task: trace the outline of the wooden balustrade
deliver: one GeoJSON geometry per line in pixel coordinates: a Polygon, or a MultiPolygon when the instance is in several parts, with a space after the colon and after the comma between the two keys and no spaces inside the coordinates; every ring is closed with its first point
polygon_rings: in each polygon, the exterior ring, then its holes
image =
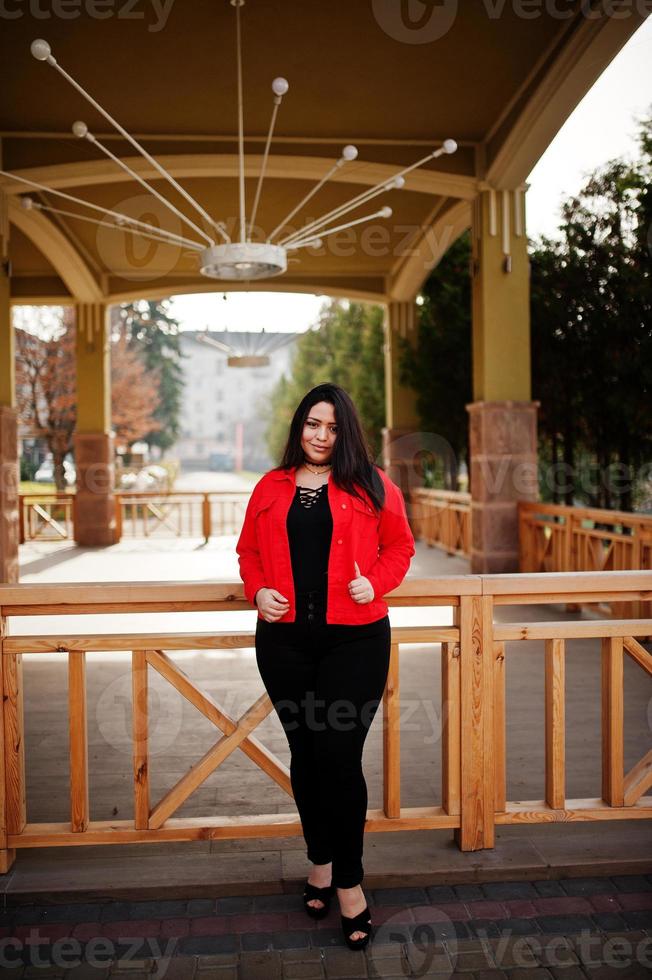
{"type": "MultiPolygon", "coordinates": [[[[126,491],[115,493],[116,507],[116,542],[123,537],[203,537],[206,541],[213,536],[240,534],[250,491],[219,491],[209,492],[193,491],[156,493],[150,492],[126,491]]],[[[75,494],[53,493],[49,494],[20,494],[20,541],[33,540],[71,540],[74,536],[74,518],[75,494]]]]}
{"type": "MultiPolygon", "coordinates": [[[[644,569],[652,569],[652,517],[629,512],[528,502],[519,502],[519,544],[521,572],[605,571],[644,569]]],[[[652,617],[652,603],[644,600],[631,607],[616,602],[598,604],[599,611],[616,616],[631,615],[638,617],[652,617]]]]}
{"type": "Polygon", "coordinates": [[[470,553],[471,531],[471,494],[428,488],[418,488],[410,490],[410,522],[416,540],[422,539],[430,546],[441,548],[449,554],[467,557],[470,553]]]}
{"type": "MultiPolygon", "coordinates": [[[[450,625],[393,627],[389,675],[383,698],[383,807],[368,810],[367,831],[451,829],[462,851],[494,847],[495,825],[652,817],[652,796],[643,795],[652,787],[652,748],[643,746],[641,759],[626,773],[623,764],[623,659],[626,652],[648,676],[652,673],[652,655],[637,638],[652,634],[651,619],[497,622],[494,615],[499,606],[613,600],[627,602],[652,599],[651,571],[457,576],[406,581],[386,599],[391,606],[446,606],[452,609],[450,625]],[[404,807],[401,802],[400,737],[400,650],[404,643],[419,643],[434,663],[441,644],[442,774],[441,805],[404,807]],[[545,645],[545,678],[541,695],[545,708],[545,799],[507,801],[505,674],[523,640],[541,640],[545,645]],[[602,798],[567,799],[565,784],[565,642],[582,636],[600,641],[602,688],[602,798]]],[[[12,636],[7,626],[12,617],[249,609],[241,583],[120,583],[0,585],[0,628],[3,695],[0,746],[4,769],[0,802],[0,871],[10,868],[17,848],[197,839],[300,836],[301,828],[297,813],[261,813],[254,815],[179,817],[174,814],[202,782],[238,748],[290,796],[289,769],[256,737],[255,730],[274,708],[262,686],[260,696],[237,718],[189,678],[170,655],[173,651],[245,648],[254,646],[253,632],[216,631],[209,633],[38,633],[12,636]],[[29,823],[26,810],[23,686],[23,656],[48,651],[68,658],[70,818],[67,822],[29,823]],[[118,651],[131,660],[133,707],[133,819],[90,819],[86,687],[88,663],[98,651],[118,651]],[[215,744],[157,801],[150,798],[148,683],[150,668],[171,685],[218,729],[215,744]]],[[[424,697],[431,695],[424,679],[424,697]]]]}
{"type": "Polygon", "coordinates": [[[73,538],[75,494],[63,492],[40,493],[19,494],[19,533],[20,543],[30,540],[67,540],[73,538]]]}

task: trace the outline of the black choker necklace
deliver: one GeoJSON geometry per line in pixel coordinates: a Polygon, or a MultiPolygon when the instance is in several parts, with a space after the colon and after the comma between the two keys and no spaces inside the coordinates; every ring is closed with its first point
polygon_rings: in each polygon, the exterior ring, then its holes
{"type": "Polygon", "coordinates": [[[304,466],[311,472],[318,475],[323,474],[327,469],[331,468],[332,464],[323,464],[325,468],[320,470],[311,469],[310,465],[304,457],[304,466]]]}

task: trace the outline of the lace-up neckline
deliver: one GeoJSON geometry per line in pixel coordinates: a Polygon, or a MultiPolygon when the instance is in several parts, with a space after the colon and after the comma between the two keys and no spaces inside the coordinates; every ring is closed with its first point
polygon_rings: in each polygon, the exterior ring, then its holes
{"type": "Polygon", "coordinates": [[[314,505],[320,498],[320,494],[328,484],[324,483],[320,487],[314,488],[301,486],[297,486],[300,502],[304,508],[308,509],[314,505]]]}

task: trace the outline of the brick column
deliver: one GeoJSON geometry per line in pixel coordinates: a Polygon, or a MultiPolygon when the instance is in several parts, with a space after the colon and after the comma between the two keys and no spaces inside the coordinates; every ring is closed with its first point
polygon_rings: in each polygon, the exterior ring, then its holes
{"type": "Polygon", "coordinates": [[[538,499],[537,461],[537,402],[531,401],[529,262],[525,229],[525,186],[507,189],[484,185],[474,203],[472,217],[473,273],[472,290],[473,348],[473,403],[466,406],[469,412],[470,488],[472,499],[471,573],[518,572],[519,545],[518,538],[517,501],[538,499]]]}
{"type": "Polygon", "coordinates": [[[111,426],[110,347],[109,329],[106,304],[101,303],[77,303],[76,309],[77,426],[74,439],[77,486],[75,504],[75,539],[78,544],[86,546],[107,546],[116,542],[116,529],[114,490],[114,453],[111,426]]]}
{"type": "Polygon", "coordinates": [[[466,406],[470,416],[471,506],[472,544],[471,549],[471,573],[486,574],[519,571],[518,500],[536,501],[538,497],[537,456],[537,402],[500,401],[496,402],[477,402],[466,406]]]}

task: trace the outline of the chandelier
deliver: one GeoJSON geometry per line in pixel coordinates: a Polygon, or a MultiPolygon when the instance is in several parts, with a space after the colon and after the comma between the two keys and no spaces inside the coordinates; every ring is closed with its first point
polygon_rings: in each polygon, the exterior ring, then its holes
{"type": "Polygon", "coordinates": [[[203,221],[204,228],[178,208],[98,139],[83,120],[75,121],[71,130],[77,138],[87,140],[142,186],[198,236],[200,241],[136,219],[119,211],[104,208],[69,194],[0,169],[1,175],[103,214],[102,220],[45,204],[29,196],[21,197],[23,208],[51,212],[197,252],[200,272],[207,277],[222,280],[258,280],[280,275],[287,271],[288,253],[307,248],[320,248],[325,237],[374,219],[386,219],[392,216],[392,208],[385,206],[373,212],[341,222],[343,218],[387,191],[404,188],[406,175],[441,155],[455,153],[458,144],[452,139],[446,139],[442,145],[417,161],[294,231],[287,230],[289,223],[335,173],[358,157],[358,148],[350,144],[343,147],[340,157],[316,184],[269,234],[265,241],[252,240],[253,232],[279,108],[289,89],[289,82],[281,76],[272,81],[273,109],[251,211],[248,218],[245,195],[243,83],[242,73],[241,10],[245,0],[228,0],[235,9],[237,69],[239,232],[237,241],[232,240],[223,221],[216,221],[158,161],[147,152],[56,60],[47,41],[39,38],[31,43],[31,53],[38,60],[50,65],[107,120],[184,199],[203,221]],[[279,237],[284,228],[288,233],[279,237]]]}

